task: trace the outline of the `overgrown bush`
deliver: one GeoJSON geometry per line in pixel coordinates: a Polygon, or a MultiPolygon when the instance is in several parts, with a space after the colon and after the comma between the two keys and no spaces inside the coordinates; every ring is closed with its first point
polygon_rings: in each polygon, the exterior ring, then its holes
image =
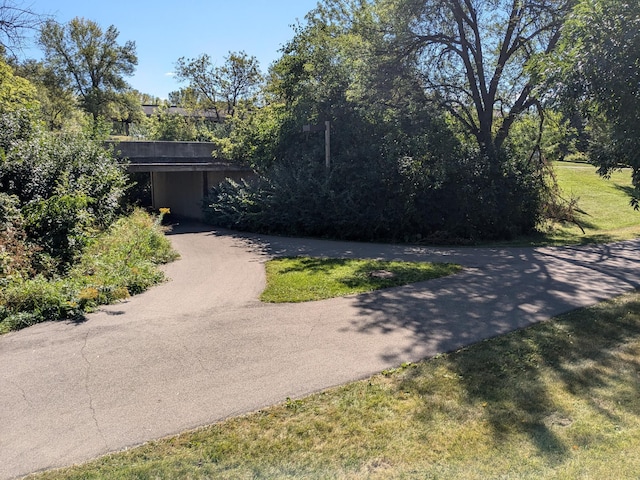
{"type": "Polygon", "coordinates": [[[52,133],[44,130],[39,119],[35,91],[26,80],[12,76],[10,68],[0,60],[0,333],[45,321],[78,317],[100,304],[109,303],[142,291],[163,279],[163,273],[156,268],[158,264],[173,258],[174,254],[158,223],[140,210],[129,217],[116,221],[123,214],[122,195],[128,187],[125,169],[103,145],[100,136],[104,122],[92,122],[85,133],[70,132],[52,133]]]}
{"type": "Polygon", "coordinates": [[[489,171],[486,161],[472,152],[444,165],[431,165],[409,158],[402,158],[395,162],[376,160],[337,164],[329,174],[319,162],[279,165],[255,182],[234,182],[229,180],[211,189],[204,206],[205,219],[210,223],[234,229],[291,235],[312,236],[360,240],[416,241],[467,243],[483,239],[503,239],[530,232],[535,229],[541,210],[542,190],[546,189],[543,176],[526,163],[506,162],[497,174],[489,171]]]}
{"type": "Polygon", "coordinates": [[[227,183],[213,188],[204,205],[204,216],[210,223],[238,229],[293,235],[306,235],[359,240],[465,242],[512,237],[533,230],[538,222],[545,186],[539,163],[521,154],[531,143],[522,141],[514,155],[485,148],[461,126],[460,118],[435,107],[439,102],[425,86],[409,52],[397,56],[389,49],[385,32],[368,21],[374,19],[364,2],[353,9],[353,19],[339,9],[317,7],[283,50],[283,56],[272,66],[265,96],[269,103],[254,115],[235,121],[232,133],[221,146],[222,151],[237,160],[247,160],[261,177],[257,182],[227,183]],[[324,166],[324,134],[315,132],[303,133],[303,125],[321,125],[330,121],[331,166],[328,172],[324,166]]]}
{"type": "Polygon", "coordinates": [[[25,114],[18,111],[0,115],[0,191],[18,199],[18,205],[24,218],[24,229],[30,242],[39,247],[42,266],[54,269],[44,274],[50,275],[62,272],[70,267],[95,231],[108,227],[122,211],[121,199],[127,187],[127,178],[124,168],[100,142],[83,133],[54,134],[44,131],[25,114]]]}
{"type": "Polygon", "coordinates": [[[0,292],[0,333],[25,327],[39,322],[79,318],[99,305],[111,303],[141,292],[164,280],[164,275],[156,266],[175,259],[177,255],[164,235],[160,222],[161,218],[154,219],[142,210],[136,210],[132,214],[117,221],[109,229],[92,240],[85,250],[79,262],[63,277],[49,279],[42,275],[32,277],[16,276],[7,279],[0,292]]]}
{"type": "Polygon", "coordinates": [[[138,208],[129,216],[115,222],[110,229],[88,247],[80,262],[70,271],[70,277],[83,278],[83,283],[102,291],[110,289],[125,289],[130,294],[136,294],[163,280],[164,276],[155,266],[166,263],[176,258],[177,254],[172,249],[170,243],[166,238],[160,225],[161,217],[154,219],[138,208]]]}
{"type": "Polygon", "coordinates": [[[26,231],[30,239],[37,244],[45,253],[59,262],[62,268],[66,268],[74,263],[75,259],[81,255],[92,233],[93,219],[87,210],[90,200],[86,194],[80,193],[62,193],[43,199],[30,202],[23,208],[25,219],[26,231]]]}
{"type": "Polygon", "coordinates": [[[19,207],[19,201],[17,197],[0,192],[0,287],[4,287],[13,276],[29,276],[34,274],[33,265],[33,257],[39,248],[30,242],[24,229],[24,220],[19,207]]]}
{"type": "Polygon", "coordinates": [[[76,288],[73,281],[65,279],[50,280],[41,275],[34,276],[36,277],[15,279],[5,286],[0,296],[0,333],[25,327],[48,320],[55,321],[63,319],[76,317],[81,313],[77,303],[73,301],[76,288]]]}

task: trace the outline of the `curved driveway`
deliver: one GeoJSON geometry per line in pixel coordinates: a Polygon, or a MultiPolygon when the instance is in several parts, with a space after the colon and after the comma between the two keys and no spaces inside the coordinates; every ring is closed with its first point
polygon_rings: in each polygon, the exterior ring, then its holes
{"type": "Polygon", "coordinates": [[[170,238],[183,257],[164,268],[171,281],[122,303],[104,308],[81,323],[46,323],[0,337],[0,479],[12,478],[43,469],[68,465],[250,411],[372,374],[407,361],[415,361],[549,318],[554,315],[640,287],[640,240],[604,246],[548,248],[433,248],[399,245],[366,244],[244,235],[186,225],[175,229],[170,238]],[[459,262],[467,268],[455,276],[373,293],[302,304],[267,305],[257,301],[264,284],[263,262],[275,255],[305,255],[459,262]]]}

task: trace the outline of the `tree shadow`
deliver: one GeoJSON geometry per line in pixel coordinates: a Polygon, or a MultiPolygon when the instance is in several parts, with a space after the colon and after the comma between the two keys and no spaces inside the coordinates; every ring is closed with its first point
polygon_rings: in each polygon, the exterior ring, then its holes
{"type": "MultiPolygon", "coordinates": [[[[395,365],[432,357],[440,353],[458,352],[447,357],[448,366],[461,381],[468,405],[487,404],[484,414],[495,442],[504,442],[513,431],[525,436],[543,457],[553,463],[563,461],[571,454],[556,428],[571,424],[570,414],[557,403],[542,375],[541,366],[554,372],[566,390],[589,402],[605,416],[616,417],[615,411],[592,400],[593,392],[615,380],[615,362],[608,353],[627,339],[640,337],[638,325],[619,323],[622,312],[612,312],[589,322],[582,319],[547,322],[532,329],[525,328],[554,317],[640,287],[640,240],[607,245],[535,248],[458,248],[346,242],[256,235],[211,228],[201,231],[229,236],[237,240],[236,246],[267,257],[310,257],[304,268],[319,269],[319,258],[364,258],[457,263],[464,266],[464,271],[451,276],[355,296],[349,299],[356,313],[345,322],[344,330],[370,335],[399,334],[410,341],[385,348],[379,355],[386,364],[395,365]]],[[[413,381],[419,394],[429,385],[409,374],[401,390],[413,381]]],[[[416,422],[428,419],[430,405],[426,402],[415,414],[416,422]]]]}
{"type": "MultiPolygon", "coordinates": [[[[623,311],[598,315],[594,321],[575,320],[547,322],[533,330],[524,328],[581,307],[590,305],[640,287],[640,240],[612,244],[547,248],[441,248],[410,245],[370,244],[245,234],[211,228],[211,234],[223,234],[238,239],[237,246],[271,258],[279,256],[305,256],[321,258],[367,258],[458,263],[465,269],[456,275],[355,296],[350,301],[357,312],[343,329],[364,334],[399,334],[411,340],[395,347],[391,346],[378,355],[385,363],[395,365],[456,351],[447,361],[462,383],[468,404],[487,403],[485,415],[495,442],[505,442],[509,432],[515,431],[529,438],[540,454],[552,462],[562,461],[570,455],[567,446],[557,433],[558,426],[570,425],[572,420],[563,407],[555,404],[553,395],[541,374],[540,365],[553,371],[566,390],[592,403],[594,408],[615,420],[616,412],[591,400],[593,391],[616,380],[615,361],[607,353],[628,339],[640,337],[640,328],[635,324],[619,323],[623,311]]],[[[417,422],[429,416],[427,403],[415,416],[417,422]]]]}
{"type": "MultiPolygon", "coordinates": [[[[640,387],[634,377],[640,369],[640,360],[625,358],[626,368],[622,368],[615,351],[627,343],[640,341],[640,302],[635,301],[622,305],[600,305],[591,309],[575,311],[554,320],[470,346],[438,360],[454,373],[464,389],[464,402],[471,408],[480,404],[485,405],[483,417],[491,427],[494,442],[499,445],[505,444],[513,433],[527,436],[539,452],[552,463],[562,462],[572,449],[555,433],[560,429],[571,426],[574,420],[563,404],[556,403],[557,385],[552,393],[549,389],[549,377],[554,378],[562,389],[570,393],[572,397],[586,403],[606,421],[619,425],[625,422],[614,409],[626,409],[637,418],[640,412],[632,409],[632,404],[616,396],[613,402],[599,399],[603,388],[610,388],[616,395],[615,386],[620,384],[635,385],[635,390],[626,394],[632,396],[640,395],[640,387]]],[[[397,388],[403,392],[412,391],[425,398],[432,393],[420,370],[409,370],[405,378],[397,388]]],[[[428,419],[433,405],[426,401],[421,410],[415,414],[417,419],[428,419]]]]}
{"type": "Polygon", "coordinates": [[[615,188],[623,193],[628,196],[630,201],[633,199],[638,197],[638,192],[633,186],[625,185],[621,185],[616,183],[615,188]]]}
{"type": "MultiPolygon", "coordinates": [[[[398,364],[442,352],[458,351],[447,360],[462,382],[469,404],[484,403],[488,405],[485,414],[496,442],[506,441],[506,433],[514,430],[527,436],[540,453],[552,461],[559,461],[569,454],[568,449],[554,432],[554,424],[569,422],[540,377],[540,365],[551,368],[567,390],[589,400],[593,391],[610,383],[617,374],[608,353],[614,347],[631,338],[640,338],[640,327],[636,322],[625,323],[623,312],[613,310],[587,322],[582,319],[553,322],[532,330],[523,328],[554,316],[640,287],[640,270],[637,255],[638,242],[625,242],[611,246],[529,249],[516,249],[494,252],[492,261],[466,270],[453,278],[438,279],[404,288],[358,296],[355,301],[361,313],[350,327],[362,332],[391,333],[400,330],[409,332],[414,340],[409,347],[385,353],[385,360],[398,364]],[[492,338],[491,342],[468,346],[492,338]],[[497,337],[513,330],[518,331],[505,336],[497,337]]],[[[640,304],[632,306],[640,315],[640,304]]],[[[425,417],[425,412],[419,412],[415,418],[425,417]]]]}

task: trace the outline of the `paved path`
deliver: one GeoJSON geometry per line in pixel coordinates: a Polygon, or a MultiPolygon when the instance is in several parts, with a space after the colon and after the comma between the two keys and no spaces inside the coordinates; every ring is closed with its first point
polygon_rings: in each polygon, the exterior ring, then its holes
{"type": "Polygon", "coordinates": [[[640,287],[640,240],[599,247],[488,249],[459,249],[352,243],[242,235],[182,227],[170,236],[182,259],[165,267],[172,281],[92,315],[83,323],[46,323],[0,337],[0,479],[18,477],[34,471],[68,465],[216,421],[373,374],[406,361],[414,361],[540,321],[550,316],[640,287]],[[265,305],[256,300],[264,285],[263,262],[272,256],[298,254],[458,262],[467,268],[455,276],[374,293],[303,304],[265,305]]]}

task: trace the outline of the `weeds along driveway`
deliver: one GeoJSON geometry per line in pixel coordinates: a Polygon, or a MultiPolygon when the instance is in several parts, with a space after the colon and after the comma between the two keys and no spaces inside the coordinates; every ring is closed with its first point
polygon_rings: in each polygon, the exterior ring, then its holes
{"type": "Polygon", "coordinates": [[[64,466],[220,420],[363,377],[407,361],[415,361],[537,322],[571,309],[588,305],[640,286],[640,240],[595,247],[461,249],[351,243],[245,235],[193,225],[178,226],[169,236],[182,258],[164,268],[172,280],[145,293],[90,315],[84,323],[46,323],[0,337],[0,479],[12,478],[43,469],[64,466]],[[302,255],[458,262],[467,267],[458,275],[373,293],[300,304],[263,304],[257,299],[265,283],[263,263],[272,256],[302,255]]]}

